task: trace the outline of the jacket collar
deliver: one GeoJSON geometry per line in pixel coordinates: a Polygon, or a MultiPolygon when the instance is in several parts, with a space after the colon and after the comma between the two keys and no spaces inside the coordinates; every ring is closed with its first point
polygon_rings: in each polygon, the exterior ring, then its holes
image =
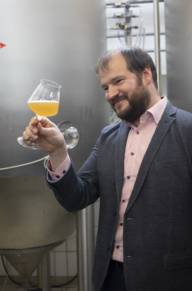
{"type": "MultiPolygon", "coordinates": [[[[127,211],[130,209],[140,192],[140,190],[144,182],[151,165],[151,164],[155,157],[160,147],[162,142],[166,135],[170,126],[175,119],[177,109],[168,101],[167,105],[162,116],[160,121],[150,143],[145,155],[140,167],[136,181],[130,199],[128,206],[127,211]]],[[[124,156],[126,143],[128,134],[131,127],[127,123],[123,121],[120,126],[119,131],[116,137],[115,146],[115,158],[116,162],[115,172],[116,192],[120,201],[123,184],[124,170],[124,156]]]]}

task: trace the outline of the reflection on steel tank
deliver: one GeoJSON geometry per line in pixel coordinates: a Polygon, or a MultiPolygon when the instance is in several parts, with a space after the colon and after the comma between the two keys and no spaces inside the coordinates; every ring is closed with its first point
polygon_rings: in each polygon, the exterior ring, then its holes
{"type": "MultiPolygon", "coordinates": [[[[95,142],[97,135],[107,120],[106,104],[95,73],[95,65],[98,59],[105,49],[104,26],[104,3],[100,0],[86,0],[82,1],[76,0],[67,1],[59,0],[7,0],[0,3],[0,34],[7,47],[1,50],[0,59],[1,63],[0,88],[1,105],[0,110],[0,131],[1,135],[0,152],[0,167],[25,163],[42,157],[42,152],[25,150],[16,143],[17,138],[21,133],[33,114],[27,107],[27,101],[34,89],[42,78],[53,80],[62,85],[61,103],[59,114],[50,119],[57,123],[63,120],[69,120],[79,130],[80,138],[78,146],[71,153],[76,165],[80,166],[95,142]]],[[[0,172],[0,176],[21,176],[43,174],[43,165],[38,163],[31,166],[5,172],[0,172]]]]}
{"type": "Polygon", "coordinates": [[[192,60],[191,56],[192,48],[192,0],[165,0],[165,24],[166,34],[167,68],[167,85],[168,97],[172,103],[188,111],[192,111],[191,85],[192,83],[192,60]]]}
{"type": "Polygon", "coordinates": [[[61,104],[59,114],[51,119],[56,123],[68,119],[78,129],[80,136],[79,145],[70,153],[78,169],[92,147],[100,130],[107,121],[107,108],[95,74],[95,64],[105,49],[104,30],[104,3],[100,0],[72,0],[68,1],[58,0],[3,0],[0,4],[0,36],[7,45],[0,53],[1,70],[0,79],[0,96],[1,100],[0,113],[0,130],[1,136],[0,151],[0,249],[3,250],[36,248],[62,241],[74,230],[75,224],[74,215],[68,213],[58,204],[46,184],[44,174],[44,169],[42,161],[26,166],[20,166],[26,163],[41,159],[45,155],[40,151],[23,148],[16,141],[17,137],[21,135],[22,131],[33,115],[27,107],[27,100],[41,78],[53,80],[62,85],[61,104]]]}
{"type": "Polygon", "coordinates": [[[66,211],[60,206],[47,186],[44,178],[35,176],[30,176],[22,177],[5,178],[0,178],[1,191],[0,198],[0,249],[22,249],[43,246],[62,241],[74,231],[75,223],[75,219],[73,214],[66,211]]]}

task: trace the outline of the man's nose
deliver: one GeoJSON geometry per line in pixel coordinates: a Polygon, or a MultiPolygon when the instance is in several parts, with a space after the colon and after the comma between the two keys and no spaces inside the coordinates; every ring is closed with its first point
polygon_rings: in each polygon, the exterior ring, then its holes
{"type": "Polygon", "coordinates": [[[107,100],[113,99],[113,97],[117,96],[119,93],[118,88],[115,86],[109,86],[107,91],[106,92],[106,96],[107,100]]]}

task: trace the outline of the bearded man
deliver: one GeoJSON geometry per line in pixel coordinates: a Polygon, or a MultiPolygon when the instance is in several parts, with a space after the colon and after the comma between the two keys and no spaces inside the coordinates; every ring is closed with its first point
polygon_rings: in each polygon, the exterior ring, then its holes
{"type": "Polygon", "coordinates": [[[93,284],[96,291],[187,291],[192,290],[192,137],[192,114],[174,107],[165,96],[160,96],[158,92],[156,68],[150,56],[144,51],[140,49],[126,49],[107,53],[99,61],[96,69],[101,85],[105,92],[105,97],[119,118],[119,122],[109,125],[102,130],[95,146],[80,170],[76,172],[71,162],[66,146],[63,135],[55,125],[46,118],[39,120],[33,119],[27,127],[23,134],[24,139],[27,144],[36,143],[49,154],[49,161],[47,171],[47,180],[60,204],[69,211],[76,211],[82,209],[100,199],[100,209],[98,230],[93,273],[93,284]]]}

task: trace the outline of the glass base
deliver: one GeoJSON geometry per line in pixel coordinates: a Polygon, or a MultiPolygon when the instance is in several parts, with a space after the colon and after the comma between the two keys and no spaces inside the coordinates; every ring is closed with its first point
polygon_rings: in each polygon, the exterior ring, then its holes
{"type": "Polygon", "coordinates": [[[17,143],[22,146],[26,148],[32,149],[35,150],[39,149],[39,146],[36,144],[35,143],[30,145],[27,145],[24,141],[22,136],[21,136],[17,138],[17,143]]]}
{"type": "Polygon", "coordinates": [[[61,132],[63,133],[66,144],[67,149],[72,149],[76,147],[79,141],[79,133],[77,129],[73,126],[72,125],[70,121],[69,121],[63,120],[65,121],[62,121],[57,125],[61,132]]]}

